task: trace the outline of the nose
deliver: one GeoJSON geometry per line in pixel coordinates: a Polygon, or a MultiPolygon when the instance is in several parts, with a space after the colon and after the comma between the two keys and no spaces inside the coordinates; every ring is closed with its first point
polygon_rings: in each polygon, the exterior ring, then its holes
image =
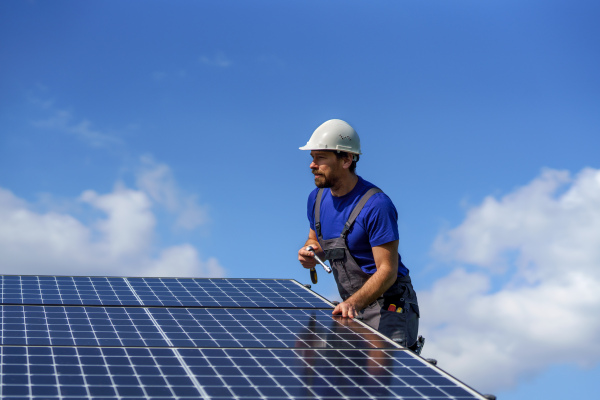
{"type": "Polygon", "coordinates": [[[312,169],[317,169],[318,167],[318,165],[313,161],[315,160],[311,161],[310,166],[308,166],[312,169]]]}

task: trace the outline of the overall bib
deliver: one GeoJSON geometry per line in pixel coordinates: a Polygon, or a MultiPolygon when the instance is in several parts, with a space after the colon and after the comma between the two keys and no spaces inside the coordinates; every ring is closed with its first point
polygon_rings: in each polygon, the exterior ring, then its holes
{"type": "MultiPolygon", "coordinates": [[[[409,274],[405,276],[399,276],[393,285],[375,301],[359,312],[358,318],[384,335],[395,341],[403,347],[408,347],[417,342],[419,312],[416,294],[412,286],[409,274]]],[[[315,210],[315,229],[320,244],[325,254],[325,259],[329,260],[341,298],[345,300],[361,288],[372,275],[364,272],[353,258],[348,248],[346,239],[352,225],[371,196],[382,191],[378,188],[371,188],[362,197],[352,211],[339,237],[325,240],[322,236],[320,218],[320,205],[322,197],[323,189],[319,189],[316,199],[315,210]]]]}

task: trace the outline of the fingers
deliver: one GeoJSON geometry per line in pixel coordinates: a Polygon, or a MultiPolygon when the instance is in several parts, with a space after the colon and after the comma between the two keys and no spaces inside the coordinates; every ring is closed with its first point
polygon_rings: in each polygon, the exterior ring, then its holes
{"type": "Polygon", "coordinates": [[[357,311],[353,305],[346,302],[342,302],[337,305],[334,309],[332,313],[334,315],[340,315],[345,318],[354,318],[358,316],[358,312],[357,311]]]}
{"type": "Polygon", "coordinates": [[[310,247],[313,249],[309,252],[314,253],[321,253],[322,251],[322,250],[319,244],[315,243],[312,243],[312,244],[304,246],[304,249],[308,251],[308,247],[310,247]]]}
{"type": "Polygon", "coordinates": [[[312,252],[307,251],[305,247],[304,247],[299,250],[298,255],[298,259],[301,264],[304,268],[313,268],[315,267],[317,263],[312,252]]]}
{"type": "Polygon", "coordinates": [[[354,306],[350,306],[349,308],[348,306],[348,318],[354,318],[358,316],[358,314],[354,306]]]}
{"type": "Polygon", "coordinates": [[[309,257],[313,258],[314,254],[314,252],[312,251],[308,251],[306,247],[304,247],[300,249],[298,253],[303,256],[305,257],[309,257]]]}
{"type": "Polygon", "coordinates": [[[342,310],[340,306],[341,302],[340,304],[336,305],[332,313],[332,315],[337,315],[342,314],[342,310]]]}
{"type": "Polygon", "coordinates": [[[306,245],[302,248],[300,249],[299,253],[303,254],[303,255],[312,257],[316,255],[321,258],[323,258],[325,254],[324,253],[321,248],[318,244],[311,244],[310,246],[306,246],[306,245]],[[308,250],[309,247],[313,248],[311,249],[313,250],[308,250]]]}

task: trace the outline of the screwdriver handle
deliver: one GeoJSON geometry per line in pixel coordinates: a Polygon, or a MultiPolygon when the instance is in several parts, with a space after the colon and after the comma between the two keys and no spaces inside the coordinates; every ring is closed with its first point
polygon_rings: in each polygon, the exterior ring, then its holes
{"type": "Polygon", "coordinates": [[[310,274],[311,280],[313,284],[317,284],[318,279],[317,278],[317,273],[314,267],[310,269],[310,274]]]}

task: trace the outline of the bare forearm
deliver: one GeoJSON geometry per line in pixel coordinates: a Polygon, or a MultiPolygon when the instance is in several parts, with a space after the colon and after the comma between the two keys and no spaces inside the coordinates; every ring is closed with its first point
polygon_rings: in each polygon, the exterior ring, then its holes
{"type": "Polygon", "coordinates": [[[377,270],[365,283],[361,288],[346,300],[335,307],[332,314],[353,318],[358,315],[358,312],[366,307],[382,295],[397,279],[398,267],[398,255],[397,251],[398,245],[398,241],[394,241],[379,246],[373,247],[373,254],[377,270]]]}
{"type": "Polygon", "coordinates": [[[382,265],[377,270],[365,283],[361,289],[360,289],[345,301],[352,304],[358,310],[362,310],[382,295],[395,281],[397,277],[397,270],[388,265],[382,265]]]}

